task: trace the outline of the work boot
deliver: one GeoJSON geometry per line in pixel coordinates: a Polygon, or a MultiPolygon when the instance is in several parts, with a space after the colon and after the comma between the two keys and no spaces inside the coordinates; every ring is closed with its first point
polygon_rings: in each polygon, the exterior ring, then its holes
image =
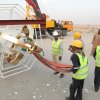
{"type": "Polygon", "coordinates": [[[65,97],[65,100],[70,100],[70,98],[69,97],[65,97]]]}
{"type": "Polygon", "coordinates": [[[95,92],[98,92],[99,88],[99,86],[97,87],[95,87],[95,92]]]}
{"type": "Polygon", "coordinates": [[[64,74],[60,74],[60,76],[58,77],[63,78],[64,76],[64,74]]]}
{"type": "Polygon", "coordinates": [[[54,72],[54,75],[58,74],[60,72],[54,72]]]}

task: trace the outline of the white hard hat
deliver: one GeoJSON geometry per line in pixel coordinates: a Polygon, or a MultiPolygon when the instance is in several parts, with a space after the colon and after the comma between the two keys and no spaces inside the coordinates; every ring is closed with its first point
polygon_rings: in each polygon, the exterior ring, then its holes
{"type": "Polygon", "coordinates": [[[53,36],[58,36],[58,34],[59,36],[58,31],[54,31],[53,34],[53,36]]]}

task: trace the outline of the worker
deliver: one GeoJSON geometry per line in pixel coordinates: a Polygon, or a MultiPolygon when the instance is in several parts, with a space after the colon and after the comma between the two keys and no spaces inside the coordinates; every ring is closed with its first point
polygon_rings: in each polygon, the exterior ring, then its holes
{"type": "Polygon", "coordinates": [[[82,36],[80,32],[75,32],[73,36],[75,40],[79,40],[82,41],[83,45],[84,46],[83,40],[82,40],[82,36]]]}
{"type": "MultiPolygon", "coordinates": [[[[25,53],[27,50],[26,48],[23,48],[13,43],[9,49],[11,52],[8,56],[7,58],[8,62],[12,64],[16,64],[24,57],[25,53]]],[[[34,45],[34,41],[30,38],[29,37],[29,31],[27,27],[28,26],[24,26],[22,29],[21,34],[19,34],[16,36],[17,40],[18,38],[20,42],[23,43],[27,43],[31,45],[32,45],[32,42],[34,45]]]]}
{"type": "MultiPolygon", "coordinates": [[[[30,44],[32,48],[28,48],[30,49],[26,48],[23,48],[20,46],[14,43],[12,43],[11,47],[9,49],[10,53],[8,53],[8,55],[4,57],[4,64],[5,64],[9,63],[15,65],[16,63],[17,65],[19,61],[23,58],[26,53],[26,51],[30,52],[31,54],[32,50],[34,50],[34,52],[36,52],[40,54],[41,56],[45,56],[44,55],[43,49],[35,45],[34,41],[29,37],[29,30],[26,25],[22,27],[21,33],[16,35],[16,37],[19,41],[20,43],[25,43],[30,44]],[[29,50],[31,49],[31,52],[29,50]],[[34,48],[35,46],[35,50],[34,48]]],[[[23,45],[25,44],[21,44],[23,45]]]]}
{"type": "Polygon", "coordinates": [[[93,44],[91,52],[91,55],[93,55],[97,45],[100,45],[100,30],[99,28],[98,33],[96,33],[93,37],[92,44],[93,44]]]}
{"type": "MultiPolygon", "coordinates": [[[[82,36],[80,32],[74,32],[73,36],[74,40],[80,40],[83,44],[83,52],[84,50],[85,46],[84,48],[84,43],[82,39],[82,36]]],[[[69,51],[71,48],[71,46],[69,46],[69,51]]]]}
{"type": "MultiPolygon", "coordinates": [[[[58,31],[56,29],[53,33],[53,36],[51,36],[47,33],[49,32],[46,32],[47,37],[49,37],[52,41],[52,58],[54,62],[59,63],[60,63],[61,59],[62,59],[63,51],[63,45],[61,39],[59,39],[59,35],[60,35],[58,31]]],[[[59,77],[62,78],[64,77],[64,74],[62,73],[61,72],[59,77]]],[[[58,70],[57,72],[54,72],[54,75],[59,74],[58,70]]]]}
{"type": "Polygon", "coordinates": [[[65,100],[82,100],[82,92],[84,84],[84,80],[87,78],[88,74],[88,60],[82,49],[83,49],[83,45],[81,41],[79,40],[74,40],[74,41],[71,45],[71,49],[70,49],[73,54],[72,53],[71,59],[73,66],[71,71],[73,72],[72,79],[72,84],[71,82],[70,87],[69,90],[70,88],[70,93],[69,97],[66,97],[65,100]]]}
{"type": "Polygon", "coordinates": [[[95,92],[98,92],[100,85],[100,45],[97,45],[96,49],[93,55],[95,59],[95,71],[94,84],[95,92]]]}

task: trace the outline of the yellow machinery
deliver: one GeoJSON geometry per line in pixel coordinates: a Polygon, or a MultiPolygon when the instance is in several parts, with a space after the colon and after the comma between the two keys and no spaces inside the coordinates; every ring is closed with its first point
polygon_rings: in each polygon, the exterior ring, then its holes
{"type": "MultiPolygon", "coordinates": [[[[56,29],[56,30],[60,30],[62,33],[63,36],[68,34],[67,33],[68,31],[72,31],[73,30],[73,22],[72,21],[66,21],[67,20],[63,21],[63,20],[60,20],[57,22],[55,20],[52,19],[50,19],[50,17],[49,16],[46,16],[46,31],[48,31],[49,34],[52,35],[52,32],[56,29]]],[[[31,9],[31,6],[29,5],[26,6],[26,17],[29,21],[30,19],[37,19],[37,15],[35,13],[33,14],[30,13],[30,10],[31,12],[34,12],[34,10],[33,9],[31,9]],[[33,10],[33,11],[32,10],[33,10]]],[[[33,28],[36,28],[37,32],[39,30],[39,25],[38,24],[34,24],[32,25],[33,28]]],[[[44,32],[42,32],[45,35],[44,32]]]]}
{"type": "Polygon", "coordinates": [[[60,30],[61,31],[63,36],[68,34],[66,33],[72,31],[73,31],[73,22],[71,21],[64,20],[66,21],[62,20],[59,20],[57,23],[56,21],[51,19],[52,20],[46,20],[46,29],[49,33],[51,30],[51,32],[56,29],[56,30],[60,30]]]}
{"type": "Polygon", "coordinates": [[[58,21],[59,27],[66,28],[68,32],[69,31],[73,31],[73,22],[72,21],[60,20],[58,21]]]}
{"type": "Polygon", "coordinates": [[[46,20],[46,29],[50,28],[54,28],[55,26],[55,21],[53,20],[46,20]]]}

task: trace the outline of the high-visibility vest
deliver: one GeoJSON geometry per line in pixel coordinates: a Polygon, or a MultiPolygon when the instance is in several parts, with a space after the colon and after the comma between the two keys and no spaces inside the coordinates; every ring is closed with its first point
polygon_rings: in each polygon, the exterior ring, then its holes
{"type": "MultiPolygon", "coordinates": [[[[27,39],[26,37],[24,42],[29,43],[33,41],[32,39],[28,37],[27,39]]],[[[22,48],[23,51],[27,51],[27,49],[26,48],[22,48]]]]}
{"type": "Polygon", "coordinates": [[[60,55],[61,50],[60,49],[61,39],[58,39],[56,42],[53,38],[52,43],[52,54],[56,55],[60,55]]]}
{"type": "Polygon", "coordinates": [[[81,65],[76,68],[78,69],[76,73],[73,73],[72,77],[79,80],[86,79],[88,75],[88,60],[86,56],[83,58],[81,54],[77,53],[76,53],[79,59],[80,64],[81,65]]]}
{"type": "Polygon", "coordinates": [[[97,45],[96,52],[96,59],[95,64],[96,62],[96,67],[100,67],[100,44],[98,47],[97,45]]]}

